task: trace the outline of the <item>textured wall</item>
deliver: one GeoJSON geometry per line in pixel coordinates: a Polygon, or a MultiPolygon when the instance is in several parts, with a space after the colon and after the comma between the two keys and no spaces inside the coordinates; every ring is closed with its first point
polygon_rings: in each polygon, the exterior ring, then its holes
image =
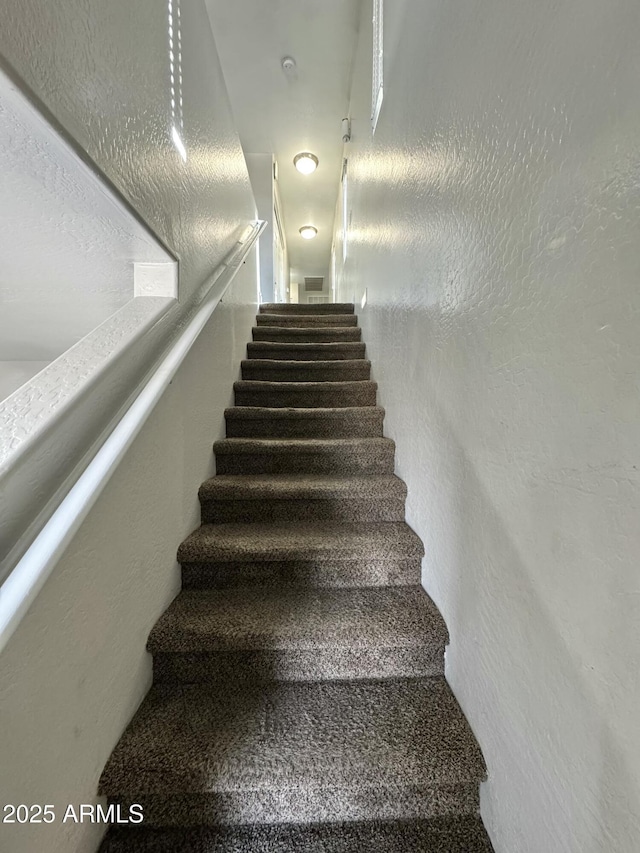
{"type": "Polygon", "coordinates": [[[426,542],[425,583],[441,608],[453,636],[447,659],[447,674],[481,742],[490,772],[483,794],[483,815],[499,853],[635,853],[640,847],[640,708],[639,482],[640,222],[640,5],[634,0],[541,0],[537,2],[400,0],[385,7],[385,97],[375,138],[370,133],[370,3],[365,1],[352,104],[353,142],[348,146],[352,220],[347,268],[339,269],[341,298],[368,296],[361,318],[387,418],[387,431],[398,443],[397,466],[409,485],[408,519],[426,542]]]}
{"type": "MultiPolygon", "coordinates": [[[[179,589],[179,572],[175,557],[178,544],[199,522],[197,488],[214,470],[212,442],[224,434],[223,408],[232,402],[232,383],[237,377],[256,309],[257,271],[253,252],[146,424],[3,653],[0,664],[0,803],[52,803],[62,815],[66,804],[94,803],[99,775],[111,751],[151,683],[151,659],[144,649],[151,626],[179,589]]],[[[59,819],[52,825],[0,825],[0,849],[5,853],[95,853],[103,825],[63,823],[59,819]]]]}
{"type": "Polygon", "coordinates": [[[49,362],[27,361],[0,361],[0,402],[3,400],[48,365],[49,362]]]}
{"type": "MultiPolygon", "coordinates": [[[[198,520],[197,487],[213,468],[211,442],[222,432],[222,410],[228,401],[255,310],[257,272],[252,258],[226,296],[14,636],[0,659],[0,802],[68,804],[93,801],[101,767],[150,683],[150,664],[144,648],[149,628],[179,587],[175,548],[198,520]]],[[[97,0],[25,0],[19,3],[0,3],[0,53],[180,259],[181,301],[81,401],[52,445],[40,444],[33,458],[59,456],[69,467],[85,449],[86,432],[95,437],[117,410],[151,360],[185,321],[191,299],[254,217],[254,205],[242,153],[235,131],[206,12],[200,0],[181,4],[185,162],[171,140],[167,5],[149,0],[101,2],[97,0]]],[[[52,825],[0,825],[0,849],[9,853],[93,853],[103,827],[57,822],[52,825]]],[[[58,483],[42,484],[36,476],[30,481],[41,504],[58,483]]]]}
{"type": "Polygon", "coordinates": [[[114,193],[107,191],[103,180],[79,158],[78,154],[55,130],[12,81],[0,71],[0,245],[3,251],[0,272],[0,361],[52,361],[134,297],[133,262],[169,263],[173,260],[114,193]]]}
{"type": "Polygon", "coordinates": [[[246,153],[245,157],[251,184],[256,204],[258,218],[265,220],[267,224],[259,239],[260,289],[262,302],[274,302],[274,296],[274,200],[273,155],[264,153],[246,153]]]}
{"type": "MultiPolygon", "coordinates": [[[[184,301],[234,244],[239,232],[253,216],[253,205],[244,161],[231,116],[226,90],[203,0],[172,0],[175,24],[180,6],[181,29],[183,125],[180,131],[188,157],[185,163],[172,141],[171,130],[177,119],[172,115],[167,4],[149,0],[102,2],[98,0],[23,0],[19,3],[0,3],[0,54],[28,85],[180,259],[184,301]]],[[[177,45],[173,69],[177,78],[177,45]]]]}
{"type": "MultiPolygon", "coordinates": [[[[0,3],[0,61],[28,86],[76,142],[121,191],[138,213],[180,259],[180,302],[128,349],[126,356],[112,360],[90,388],[86,377],[93,365],[76,364],[63,389],[42,385],[26,395],[32,410],[47,411],[72,380],[83,387],[72,408],[22,456],[7,461],[13,497],[11,503],[0,494],[0,560],[13,561],[12,542],[22,548],[26,526],[48,502],[149,369],[153,359],[181,327],[206,280],[243,233],[255,209],[243,156],[235,129],[207,15],[202,0],[171,0],[169,6],[147,0],[133,4],[119,0],[107,4],[94,0],[27,0],[23,3],[0,3]],[[170,70],[168,7],[173,11],[173,102],[170,70]],[[186,161],[171,136],[174,125],[180,129],[186,161]],[[28,500],[18,499],[15,483],[29,484],[28,500]]],[[[95,206],[90,214],[80,205],[65,210],[65,224],[73,242],[89,231],[87,216],[104,216],[103,207],[95,206]]],[[[97,240],[94,255],[97,280],[105,274],[100,261],[113,242],[97,240]]],[[[114,217],[105,216],[104,230],[114,226],[114,217]]],[[[55,171],[49,181],[63,181],[55,171]]]]}

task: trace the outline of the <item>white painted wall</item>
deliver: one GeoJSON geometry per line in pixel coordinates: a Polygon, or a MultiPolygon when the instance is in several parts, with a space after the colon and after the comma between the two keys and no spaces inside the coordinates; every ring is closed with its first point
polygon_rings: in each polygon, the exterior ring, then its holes
{"type": "Polygon", "coordinates": [[[385,4],[385,95],[374,140],[370,131],[371,2],[365,2],[352,101],[353,141],[348,147],[352,223],[346,269],[337,240],[339,299],[369,297],[360,317],[386,414],[386,430],[397,442],[397,468],[409,486],[408,519],[426,543],[424,582],[442,610],[451,631],[446,673],[481,743],[490,773],[482,792],[482,813],[498,853],[636,853],[640,847],[640,599],[638,581],[640,494],[639,470],[640,266],[638,167],[640,160],[640,7],[635,0],[542,0],[538,2],[399,0],[385,4]]]}
{"type": "MultiPolygon", "coordinates": [[[[158,354],[187,322],[212,274],[233,247],[255,215],[254,202],[203,0],[182,4],[182,119],[179,123],[186,161],[171,136],[176,119],[171,108],[168,6],[145,0],[132,5],[122,0],[104,5],[100,0],[27,0],[18,4],[0,4],[0,65],[6,67],[87,157],[107,177],[180,262],[180,301],[105,368],[93,372],[75,364],[59,384],[29,389],[23,411],[40,412],[84,382],[84,389],[53,431],[47,432],[29,452],[0,463],[0,563],[11,564],[13,543],[23,542],[25,529],[81,460],[86,460],[96,438],[123,405],[158,354]],[[26,498],[19,484],[29,484],[26,498]]],[[[86,217],[100,215],[105,229],[113,228],[113,219],[96,210],[70,212],[66,224],[70,235],[83,235],[87,229],[86,217]]],[[[20,443],[25,433],[13,419],[8,443],[20,443]]],[[[103,254],[96,253],[96,277],[104,277],[103,254]]],[[[102,344],[115,346],[121,330],[116,327],[102,344]]],[[[174,13],[181,0],[171,0],[174,13]]],[[[7,425],[0,406],[0,423],[7,425]]]]}
{"type": "Polygon", "coordinates": [[[0,71],[0,339],[0,361],[52,361],[134,298],[134,263],[169,263],[174,260],[57,132],[12,81],[0,71]]]}
{"type": "Polygon", "coordinates": [[[284,225],[284,217],[278,187],[278,182],[274,176],[275,160],[271,153],[245,153],[247,168],[256,204],[257,218],[267,223],[259,240],[259,257],[261,302],[287,302],[289,282],[289,264],[287,240],[284,225]],[[276,210],[282,226],[281,237],[282,254],[279,258],[276,210]]]}
{"type": "Polygon", "coordinates": [[[304,278],[301,278],[298,283],[298,297],[297,301],[302,304],[308,304],[310,296],[324,296],[331,298],[332,294],[330,276],[328,271],[318,274],[324,276],[324,283],[322,291],[313,291],[309,293],[306,292],[305,287],[304,278]]]}
{"type": "Polygon", "coordinates": [[[102,2],[98,0],[24,0],[0,5],[0,56],[34,92],[70,135],[125,196],[141,216],[181,260],[182,301],[187,300],[232,246],[254,211],[248,179],[207,14],[203,0],[173,0],[173,6],[181,5],[182,37],[183,122],[182,137],[188,158],[185,162],[173,142],[167,6],[151,0],[102,2]]]}
{"type": "Polygon", "coordinates": [[[273,212],[274,228],[274,292],[277,292],[276,301],[290,302],[290,270],[286,223],[280,190],[279,177],[279,170],[276,170],[277,178],[274,182],[274,208],[273,212]],[[278,221],[281,226],[278,228],[278,221]]]}
{"type": "MultiPolygon", "coordinates": [[[[69,803],[94,803],[99,775],[111,751],[151,684],[151,658],[145,651],[146,638],[154,622],[179,590],[179,569],[175,557],[178,544],[199,523],[198,486],[215,471],[211,443],[224,434],[223,408],[232,403],[232,383],[237,377],[256,312],[257,270],[253,251],[213,317],[37,599],[0,659],[0,802],[53,804],[58,814],[69,803]]],[[[0,849],[5,853],[95,853],[104,826],[60,822],[49,825],[0,825],[0,849]]]]}
{"type": "Polygon", "coordinates": [[[15,361],[0,361],[0,402],[2,401],[49,364],[49,361],[15,361]]]}
{"type": "Polygon", "coordinates": [[[267,224],[259,239],[259,260],[261,301],[266,302],[274,302],[274,218],[273,214],[274,196],[273,155],[269,153],[246,153],[245,158],[252,189],[256,204],[257,218],[264,220],[267,224]]]}

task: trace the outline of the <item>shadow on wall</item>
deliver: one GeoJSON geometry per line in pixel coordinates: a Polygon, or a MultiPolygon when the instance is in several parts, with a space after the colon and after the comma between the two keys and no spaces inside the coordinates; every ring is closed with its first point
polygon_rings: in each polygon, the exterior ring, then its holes
{"type": "MultiPolygon", "coordinates": [[[[379,404],[386,407],[385,432],[397,442],[397,472],[408,484],[407,521],[426,542],[424,585],[443,613],[452,639],[447,651],[447,676],[465,712],[473,711],[474,728],[487,762],[489,777],[482,790],[482,812],[497,851],[525,853],[598,853],[615,849],[634,850],[634,839],[640,838],[639,797],[633,745],[623,743],[616,730],[634,730],[630,720],[622,728],[614,696],[606,690],[613,674],[596,670],[585,647],[581,656],[575,600],[566,600],[566,620],[560,622],[544,601],[550,598],[540,588],[550,567],[544,565],[547,540],[527,551],[514,538],[495,498],[459,437],[465,429],[473,433],[473,413],[469,410],[466,424],[449,412],[442,391],[457,381],[455,364],[449,377],[429,375],[424,352],[419,359],[403,346],[404,368],[416,392],[410,398],[385,377],[385,352],[398,341],[417,340],[407,327],[420,324],[424,334],[430,322],[423,312],[387,312],[371,306],[361,320],[367,340],[384,342],[370,355],[380,387],[379,404]],[[406,429],[416,422],[415,400],[426,413],[419,431],[406,429]],[[531,803],[527,813],[504,804],[531,803]],[[619,848],[620,838],[627,838],[629,847],[619,848]],[[540,814],[547,816],[542,827],[538,822],[540,814]],[[504,812],[512,814],[505,825],[504,812]]],[[[572,492],[545,488],[549,481],[529,481],[524,495],[515,480],[508,500],[521,503],[532,526],[540,524],[540,536],[549,538],[556,561],[562,566],[564,546],[571,533],[561,528],[562,501],[572,501],[572,492]]],[[[612,574],[609,587],[612,597],[623,584],[612,574]]],[[[502,470],[517,469],[518,460],[504,458],[502,470]]],[[[608,624],[609,636],[624,632],[623,624],[608,624]]],[[[564,595],[559,581],[556,595],[564,595]]]]}

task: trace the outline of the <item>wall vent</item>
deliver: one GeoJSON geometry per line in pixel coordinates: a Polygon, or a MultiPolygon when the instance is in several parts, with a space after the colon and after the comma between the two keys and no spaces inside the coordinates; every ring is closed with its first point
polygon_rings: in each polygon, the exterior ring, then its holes
{"type": "Polygon", "coordinates": [[[316,296],[312,295],[308,297],[308,304],[322,304],[329,303],[329,295],[323,296],[316,296]]]}
{"type": "Polygon", "coordinates": [[[317,292],[323,290],[324,282],[324,277],[305,277],[304,281],[305,285],[305,292],[317,292]]]}

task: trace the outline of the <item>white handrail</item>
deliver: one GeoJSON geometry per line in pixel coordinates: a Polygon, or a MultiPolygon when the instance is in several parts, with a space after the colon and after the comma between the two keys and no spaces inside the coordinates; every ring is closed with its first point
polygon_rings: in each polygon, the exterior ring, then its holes
{"type": "Polygon", "coordinates": [[[119,422],[34,540],[0,588],[0,651],[4,648],[109,480],[128,449],[140,431],[204,327],[242,263],[266,225],[265,221],[257,221],[247,239],[240,244],[237,251],[218,268],[211,281],[211,285],[226,273],[229,279],[218,296],[211,296],[211,287],[196,312],[119,422]]]}

